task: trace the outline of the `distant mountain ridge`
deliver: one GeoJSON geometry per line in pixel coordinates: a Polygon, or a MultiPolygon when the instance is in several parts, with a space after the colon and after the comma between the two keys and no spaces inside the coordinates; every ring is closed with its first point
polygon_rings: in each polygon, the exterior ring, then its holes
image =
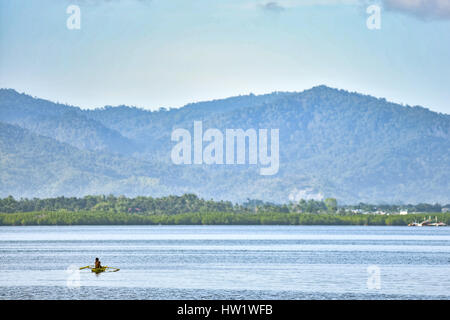
{"type": "Polygon", "coordinates": [[[131,140],[125,138],[119,133],[104,126],[99,122],[87,117],[80,108],[70,106],[61,104],[56,104],[46,100],[36,99],[24,94],[18,94],[13,89],[2,90],[0,102],[0,120],[7,123],[14,124],[31,131],[44,136],[52,137],[59,141],[68,143],[78,148],[99,151],[106,151],[116,153],[123,153],[132,151],[134,144],[131,140]]]}
{"type": "Polygon", "coordinates": [[[401,202],[406,203],[433,202],[450,203],[450,115],[436,113],[421,107],[404,106],[373,97],[320,86],[301,92],[278,92],[262,95],[248,95],[190,104],[178,109],[151,111],[124,106],[87,110],[30,97],[10,89],[0,89],[0,196],[82,196],[88,194],[123,194],[129,196],[146,195],[157,196],[187,192],[195,193],[202,197],[245,202],[247,198],[281,202],[301,198],[335,197],[341,202],[401,202]],[[244,165],[223,166],[189,165],[176,166],[171,163],[170,152],[174,144],[170,139],[173,129],[180,128],[191,130],[195,120],[202,120],[204,128],[217,128],[221,130],[232,128],[280,128],[280,170],[275,176],[260,176],[254,166],[244,165]],[[35,149],[32,144],[42,146],[35,149]]]}

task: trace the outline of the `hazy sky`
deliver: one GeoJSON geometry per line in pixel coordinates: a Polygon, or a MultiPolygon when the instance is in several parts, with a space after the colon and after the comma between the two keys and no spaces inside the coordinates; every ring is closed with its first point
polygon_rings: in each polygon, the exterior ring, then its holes
{"type": "Polygon", "coordinates": [[[320,84],[369,94],[395,102],[423,106],[439,112],[450,113],[450,0],[382,0],[378,1],[350,0],[293,0],[289,1],[215,0],[14,0],[0,0],[0,87],[11,88],[39,97],[88,108],[124,104],[152,109],[182,106],[186,103],[251,93],[259,94],[275,91],[301,91],[320,84]],[[373,3],[382,6],[380,30],[369,30],[366,25],[367,17],[366,8],[373,3]],[[69,30],[65,24],[69,16],[65,11],[70,4],[77,4],[81,10],[81,30],[69,30]]]}

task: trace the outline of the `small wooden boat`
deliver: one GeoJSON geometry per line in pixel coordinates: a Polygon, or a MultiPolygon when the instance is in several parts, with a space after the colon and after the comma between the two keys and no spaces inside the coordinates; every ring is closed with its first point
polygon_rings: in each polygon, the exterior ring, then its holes
{"type": "Polygon", "coordinates": [[[95,268],[94,266],[86,266],[84,267],[80,267],[80,270],[86,269],[90,269],[91,271],[95,273],[110,272],[116,272],[120,270],[119,268],[110,267],[106,266],[103,266],[99,268],[95,268]]]}

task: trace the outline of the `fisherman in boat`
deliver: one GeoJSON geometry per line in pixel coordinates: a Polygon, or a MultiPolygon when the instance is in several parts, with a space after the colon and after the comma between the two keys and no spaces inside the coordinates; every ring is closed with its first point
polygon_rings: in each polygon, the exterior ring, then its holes
{"type": "Polygon", "coordinates": [[[95,264],[94,265],[96,269],[99,268],[103,267],[101,265],[101,263],[99,259],[100,258],[95,258],[95,264]]]}

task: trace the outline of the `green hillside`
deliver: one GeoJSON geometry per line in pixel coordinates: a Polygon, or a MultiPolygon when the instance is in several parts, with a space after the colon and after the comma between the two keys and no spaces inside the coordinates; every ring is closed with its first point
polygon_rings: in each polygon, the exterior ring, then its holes
{"type": "Polygon", "coordinates": [[[279,202],[300,198],[317,199],[328,197],[336,198],[342,203],[391,203],[450,203],[450,116],[433,112],[422,107],[405,106],[361,94],[320,86],[301,92],[278,92],[261,96],[250,95],[190,104],[178,109],[151,111],[125,106],[85,110],[38,99],[10,90],[0,90],[0,121],[15,125],[14,129],[6,124],[0,125],[1,147],[0,196],[30,197],[81,196],[88,194],[112,194],[161,196],[170,194],[193,193],[207,199],[244,201],[248,198],[279,202]],[[170,139],[173,129],[184,128],[193,133],[193,123],[202,120],[204,128],[233,129],[280,129],[280,171],[274,176],[260,176],[256,166],[246,165],[219,166],[197,165],[172,165],[170,153],[174,143],[170,139]],[[28,129],[19,134],[20,128],[28,129]]]}

